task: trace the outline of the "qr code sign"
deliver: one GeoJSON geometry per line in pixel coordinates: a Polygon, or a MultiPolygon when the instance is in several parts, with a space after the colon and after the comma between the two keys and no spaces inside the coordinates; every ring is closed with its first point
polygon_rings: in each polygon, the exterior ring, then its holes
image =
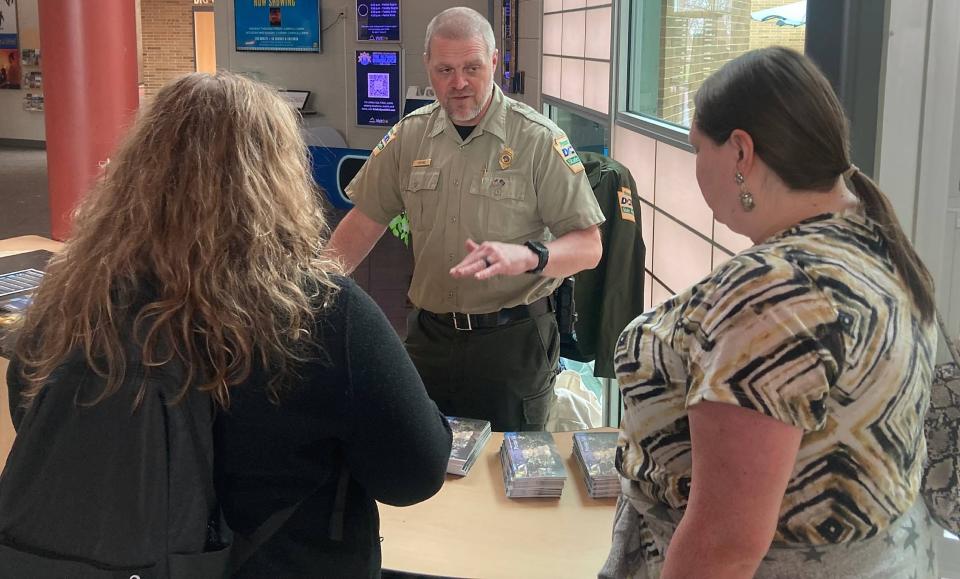
{"type": "Polygon", "coordinates": [[[367,77],[368,91],[368,98],[379,98],[386,99],[390,98],[390,88],[389,73],[368,73],[367,77]]]}

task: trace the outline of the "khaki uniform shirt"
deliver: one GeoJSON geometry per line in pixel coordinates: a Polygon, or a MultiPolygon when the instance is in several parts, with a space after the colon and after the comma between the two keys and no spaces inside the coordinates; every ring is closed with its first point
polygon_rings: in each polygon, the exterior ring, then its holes
{"type": "Polygon", "coordinates": [[[492,102],[480,123],[464,141],[438,102],[410,113],[388,132],[348,187],[347,194],[363,214],[384,225],[405,209],[410,223],[415,263],[409,298],[417,306],[432,312],[486,313],[521,304],[527,304],[550,294],[561,281],[536,275],[498,276],[490,280],[454,279],[448,271],[466,255],[465,240],[522,243],[528,240],[545,241],[604,222],[604,218],[578,157],[559,127],[526,105],[507,98],[495,84],[492,102]]]}

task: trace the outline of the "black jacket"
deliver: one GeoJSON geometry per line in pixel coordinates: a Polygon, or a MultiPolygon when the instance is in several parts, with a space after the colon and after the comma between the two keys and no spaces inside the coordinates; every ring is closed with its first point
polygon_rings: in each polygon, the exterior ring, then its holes
{"type": "MultiPolygon", "coordinates": [[[[130,413],[136,390],[128,387],[94,406],[76,407],[73,399],[97,395],[82,354],[58,370],[28,413],[19,407],[22,384],[15,359],[8,377],[13,420],[20,433],[16,472],[4,472],[3,484],[11,485],[28,476],[43,490],[59,518],[33,516],[11,496],[6,512],[13,513],[19,538],[49,550],[121,566],[143,563],[147,554],[159,552],[200,552],[210,537],[206,519],[215,502],[202,484],[177,475],[184,470],[196,477],[195,458],[213,456],[216,497],[232,530],[248,538],[270,515],[290,505],[301,505],[234,576],[243,577],[376,577],[380,575],[379,518],[375,500],[394,505],[410,505],[434,495],[443,484],[451,446],[450,426],[429,398],[398,337],[376,304],[351,280],[342,278],[334,306],[317,317],[314,333],[321,348],[313,352],[314,362],[299,367],[299,379],[288,384],[276,405],[266,396],[264,371],[256,370],[246,383],[231,390],[231,407],[212,420],[210,397],[192,395],[178,405],[165,406],[163,396],[148,396],[140,411],[130,413]],[[183,416],[190,413],[214,436],[193,437],[213,444],[193,452],[183,416]],[[78,420],[86,424],[86,440],[64,440],[78,420]],[[171,448],[149,453],[163,435],[171,448]],[[42,467],[59,457],[56,473],[42,467]],[[30,422],[40,407],[46,420],[30,422]],[[191,504],[167,505],[174,498],[191,504]],[[169,489],[170,500],[156,499],[169,489]],[[144,425],[143,416],[157,419],[144,425]]],[[[180,380],[158,377],[150,392],[176,391],[180,380]]],[[[127,382],[139,388],[140,382],[134,373],[127,382]]]]}
{"type": "Polygon", "coordinates": [[[253,555],[237,576],[242,577],[375,577],[380,575],[379,517],[375,501],[393,505],[411,505],[435,495],[443,483],[451,446],[450,428],[428,395],[400,340],[379,308],[352,280],[344,279],[334,307],[318,320],[316,330],[325,359],[301,368],[301,379],[282,394],[279,404],[272,403],[261,386],[265,377],[252,377],[248,385],[235,389],[229,410],[218,418],[215,428],[218,491],[229,527],[240,533],[252,533],[272,512],[306,498],[282,528],[253,555]]]}
{"type": "Polygon", "coordinates": [[[582,271],[575,275],[576,339],[567,338],[562,341],[561,355],[567,358],[582,361],[595,360],[594,376],[615,378],[613,363],[614,350],[620,334],[629,322],[643,312],[645,246],[643,241],[640,214],[641,207],[635,182],[627,169],[617,161],[597,153],[581,152],[580,157],[599,205],[606,219],[600,227],[604,255],[595,269],[582,271]]]}

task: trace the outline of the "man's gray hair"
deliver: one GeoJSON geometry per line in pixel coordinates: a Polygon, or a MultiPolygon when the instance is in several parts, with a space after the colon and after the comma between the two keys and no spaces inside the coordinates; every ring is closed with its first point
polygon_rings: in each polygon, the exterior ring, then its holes
{"type": "Polygon", "coordinates": [[[443,11],[435,16],[427,26],[424,52],[428,59],[430,55],[430,46],[432,38],[436,36],[451,40],[470,40],[476,38],[482,38],[487,48],[487,55],[491,56],[496,48],[496,40],[491,26],[488,20],[477,11],[467,7],[454,7],[443,11]]]}

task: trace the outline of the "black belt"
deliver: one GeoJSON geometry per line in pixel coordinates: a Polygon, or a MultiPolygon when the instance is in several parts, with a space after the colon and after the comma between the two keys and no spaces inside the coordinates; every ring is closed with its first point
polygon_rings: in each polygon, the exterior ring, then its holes
{"type": "Polygon", "coordinates": [[[450,313],[435,313],[423,310],[424,313],[439,322],[462,331],[496,327],[520,320],[539,316],[555,310],[550,295],[527,305],[521,305],[502,309],[496,312],[480,314],[468,314],[456,312],[450,313]]]}

